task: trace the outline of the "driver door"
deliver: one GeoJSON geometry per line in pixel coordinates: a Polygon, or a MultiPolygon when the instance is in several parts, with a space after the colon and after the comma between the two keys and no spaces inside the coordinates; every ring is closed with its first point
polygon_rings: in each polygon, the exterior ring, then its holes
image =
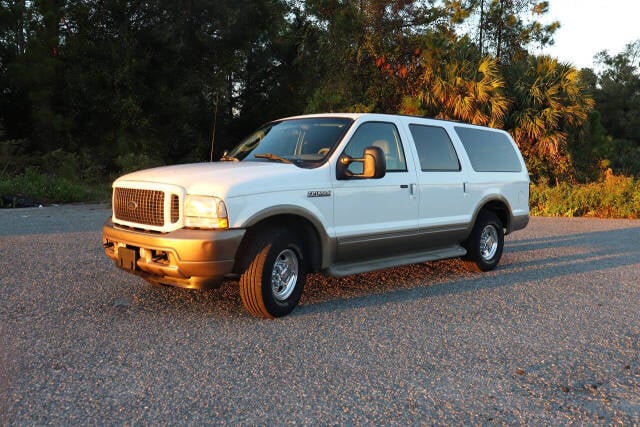
{"type": "MultiPolygon", "coordinates": [[[[415,170],[408,168],[405,153],[400,135],[395,124],[388,122],[364,122],[355,132],[342,154],[357,158],[362,157],[365,148],[373,146],[381,148],[385,155],[386,165],[386,175],[378,179],[349,179],[339,180],[334,176],[334,222],[337,241],[336,261],[354,261],[393,255],[415,248],[417,241],[419,198],[417,192],[417,179],[415,170]]],[[[362,164],[354,162],[348,167],[353,174],[362,173],[362,164]]]]}

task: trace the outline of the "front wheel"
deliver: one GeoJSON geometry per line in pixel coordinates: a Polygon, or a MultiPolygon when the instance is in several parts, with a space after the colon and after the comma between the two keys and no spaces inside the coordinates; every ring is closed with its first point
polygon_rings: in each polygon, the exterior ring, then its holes
{"type": "Polygon", "coordinates": [[[259,233],[250,245],[249,256],[249,264],[242,274],[239,282],[241,298],[246,309],[254,316],[270,318],[279,317],[289,314],[296,306],[301,296],[306,276],[306,267],[301,244],[296,236],[289,231],[282,229],[259,233]]]}
{"type": "Polygon", "coordinates": [[[494,269],[499,262],[502,254],[504,242],[504,236],[503,225],[499,219],[493,212],[483,211],[479,215],[469,238],[463,245],[467,251],[467,255],[463,258],[471,269],[478,271],[488,271],[494,269]]]}

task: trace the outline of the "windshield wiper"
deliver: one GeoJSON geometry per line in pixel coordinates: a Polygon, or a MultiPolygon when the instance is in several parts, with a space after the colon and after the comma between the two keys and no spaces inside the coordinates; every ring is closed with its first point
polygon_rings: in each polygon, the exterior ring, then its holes
{"type": "Polygon", "coordinates": [[[274,161],[278,161],[283,163],[292,164],[293,162],[285,158],[275,154],[271,153],[265,153],[263,154],[255,154],[254,157],[257,158],[262,158],[274,161]]]}
{"type": "Polygon", "coordinates": [[[236,157],[224,155],[220,159],[220,161],[225,162],[230,161],[235,162],[239,162],[239,158],[238,160],[236,157]]]}
{"type": "Polygon", "coordinates": [[[223,153],[222,158],[221,156],[220,161],[227,162],[225,161],[239,162],[240,160],[235,157],[231,156],[228,155],[228,151],[226,149],[223,153]]]}

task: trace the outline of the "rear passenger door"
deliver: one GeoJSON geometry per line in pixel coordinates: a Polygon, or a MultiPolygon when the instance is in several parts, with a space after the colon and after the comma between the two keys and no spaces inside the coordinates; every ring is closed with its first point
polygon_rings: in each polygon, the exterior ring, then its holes
{"type": "Polygon", "coordinates": [[[471,217],[465,187],[466,176],[463,170],[456,150],[445,128],[436,125],[410,124],[409,127],[418,156],[418,175],[420,199],[419,208],[419,226],[421,231],[429,240],[429,245],[434,247],[449,244],[454,240],[462,239],[471,217]]]}

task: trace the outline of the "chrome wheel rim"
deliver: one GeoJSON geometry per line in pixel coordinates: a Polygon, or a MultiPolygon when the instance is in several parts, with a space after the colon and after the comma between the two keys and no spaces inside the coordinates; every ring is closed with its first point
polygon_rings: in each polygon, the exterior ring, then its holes
{"type": "Polygon", "coordinates": [[[279,301],[283,301],[290,297],[294,290],[297,282],[299,273],[298,266],[298,257],[294,250],[286,249],[281,252],[277,255],[274,265],[271,278],[271,284],[273,296],[279,301]]]}
{"type": "Polygon", "coordinates": [[[480,254],[485,261],[489,261],[496,255],[498,248],[498,232],[496,228],[492,225],[486,225],[482,231],[480,239],[480,254]]]}

